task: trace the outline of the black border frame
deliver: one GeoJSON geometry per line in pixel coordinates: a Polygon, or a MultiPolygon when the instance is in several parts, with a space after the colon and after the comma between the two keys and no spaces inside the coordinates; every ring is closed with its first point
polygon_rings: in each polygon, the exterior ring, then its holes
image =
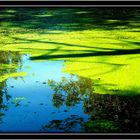
{"type": "Polygon", "coordinates": [[[119,7],[126,6],[124,7],[128,6],[132,7],[133,6],[140,6],[140,1],[132,0],[133,1],[120,0],[122,1],[113,0],[115,1],[109,0],[110,1],[100,0],[95,0],[75,1],[77,0],[73,1],[68,0],[64,1],[60,1],[62,0],[58,1],[58,0],[56,1],[54,0],[50,1],[44,0],[46,1],[37,1],[39,0],[31,1],[19,1],[21,0],[15,1],[10,0],[6,1],[2,0],[2,1],[0,0],[0,7],[3,6],[12,7],[10,6],[14,7],[13,6],[15,7],[20,6],[20,7],[27,6],[31,6],[31,7],[33,6],[38,7],[42,6],[46,7],[51,5],[52,6],[56,6],[54,7],[58,6],[62,7],[63,6],[69,7],[70,6],[77,6],[79,7],[84,6],[86,7],[91,6],[89,7],[95,6],[99,6],[103,5],[107,7],[107,6],[116,7],[121,6],[119,7]]]}
{"type": "MultiPolygon", "coordinates": [[[[110,1],[112,0],[106,1],[101,0],[95,1],[96,0],[90,1],[68,1],[70,0],[64,1],[46,1],[48,0],[44,1],[14,1],[10,0],[12,1],[0,1],[0,8],[2,8],[7,7],[5,8],[12,7],[43,7],[66,7],[106,7],[139,7],[140,9],[140,1],[123,1],[125,0],[119,1],[110,1]]],[[[109,133],[104,134],[100,133],[93,134],[87,133],[83,134],[85,133],[69,133],[65,134],[59,133],[37,133],[0,133],[0,138],[9,139],[7,138],[14,139],[74,139],[72,138],[77,139],[140,139],[140,133],[109,133]]]]}

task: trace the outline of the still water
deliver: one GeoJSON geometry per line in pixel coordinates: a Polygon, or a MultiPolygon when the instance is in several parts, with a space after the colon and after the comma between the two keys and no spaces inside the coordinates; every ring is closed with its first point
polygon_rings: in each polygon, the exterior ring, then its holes
{"type": "Polygon", "coordinates": [[[54,132],[81,132],[79,133],[86,132],[92,133],[100,132],[98,133],[125,132],[140,132],[140,95],[135,93],[134,91],[120,91],[122,92],[129,93],[129,96],[118,95],[116,90],[114,95],[106,94],[99,94],[94,91],[94,81],[80,76],[72,75],[62,72],[62,70],[64,67],[64,61],[31,61],[29,55],[21,55],[17,52],[8,52],[0,51],[0,78],[2,79],[3,75],[19,72],[27,72],[27,75],[23,77],[21,76],[13,78],[9,78],[5,80],[1,80],[0,85],[0,132],[47,132],[49,133],[54,132]]]}
{"type": "MultiPolygon", "coordinates": [[[[27,72],[28,74],[27,76],[15,78],[9,78],[6,82],[6,92],[11,96],[9,100],[7,102],[7,98],[3,98],[3,104],[7,106],[7,110],[3,111],[4,115],[1,120],[0,125],[0,132],[36,132],[45,131],[41,128],[46,124],[53,120],[64,120],[69,117],[74,116],[80,116],[84,120],[86,121],[89,117],[88,115],[84,114],[82,107],[82,102],[80,102],[73,107],[69,107],[65,105],[64,105],[60,107],[56,107],[53,102],[53,96],[52,96],[54,92],[47,83],[49,79],[51,80],[60,81],[62,77],[70,78],[72,76],[70,75],[62,72],[62,68],[64,67],[63,63],[65,62],[61,61],[56,61],[36,62],[32,61],[29,59],[29,55],[23,55],[21,59],[22,63],[22,65],[18,70],[17,68],[17,72],[27,72]]],[[[82,131],[79,124],[77,124],[71,131],[77,132],[78,131],[82,131]]],[[[49,129],[51,130],[47,130],[47,132],[61,132],[61,130],[53,129],[49,129]]]]}

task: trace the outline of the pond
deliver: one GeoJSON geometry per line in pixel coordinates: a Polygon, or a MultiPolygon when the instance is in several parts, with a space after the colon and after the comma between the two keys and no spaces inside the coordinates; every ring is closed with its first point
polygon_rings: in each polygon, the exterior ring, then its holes
{"type": "Polygon", "coordinates": [[[75,75],[68,74],[63,72],[62,71],[64,67],[64,60],[54,61],[34,61],[30,60],[30,55],[27,54],[21,55],[17,52],[8,52],[0,51],[0,76],[6,75],[17,72],[26,72],[27,76],[10,77],[0,82],[0,91],[1,95],[0,100],[0,132],[66,132],[132,132],[139,132],[140,120],[140,95],[131,96],[124,96],[104,94],[98,94],[94,92],[94,81],[86,78],[75,75]]]}
{"type": "MultiPolygon", "coordinates": [[[[41,130],[44,124],[48,124],[50,121],[55,120],[63,120],[68,117],[74,115],[78,117],[79,116],[83,118],[86,120],[88,119],[88,115],[84,114],[82,108],[82,102],[80,102],[73,107],[68,106],[64,105],[60,108],[57,102],[56,105],[53,100],[53,94],[54,92],[47,83],[49,79],[57,81],[61,81],[61,77],[71,78],[71,75],[63,73],[62,70],[64,61],[58,61],[36,62],[32,61],[29,59],[29,55],[23,55],[21,58],[20,63],[20,67],[15,71],[20,72],[27,72],[27,76],[7,79],[5,85],[5,93],[11,97],[7,99],[3,94],[2,104],[6,106],[6,110],[2,111],[3,114],[0,126],[0,131],[3,132],[35,132],[44,131],[42,130],[41,130]]],[[[56,129],[51,129],[47,131],[50,132],[54,132],[61,131],[56,129]]],[[[72,130],[75,131],[79,131],[79,127],[78,125],[72,130]]],[[[7,57],[10,57],[9,53],[7,57]]]]}

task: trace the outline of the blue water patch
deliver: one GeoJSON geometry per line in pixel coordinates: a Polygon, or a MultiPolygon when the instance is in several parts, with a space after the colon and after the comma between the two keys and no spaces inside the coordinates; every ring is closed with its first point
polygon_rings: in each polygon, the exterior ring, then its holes
{"type": "MultiPolygon", "coordinates": [[[[16,71],[19,72],[27,72],[27,76],[14,78],[9,78],[6,82],[6,86],[7,92],[10,97],[10,99],[4,98],[3,100],[3,104],[7,105],[7,109],[2,112],[5,114],[2,118],[0,126],[0,132],[64,132],[64,130],[62,129],[52,128],[44,129],[42,128],[51,122],[51,121],[56,120],[64,120],[72,116],[83,118],[83,121],[87,121],[89,117],[88,115],[84,113],[83,108],[82,101],[81,101],[74,106],[70,107],[64,104],[58,108],[54,106],[54,104],[52,101],[54,92],[52,88],[48,85],[48,81],[49,79],[54,80],[58,82],[60,81],[62,77],[68,78],[68,80],[72,76],[61,71],[64,67],[64,61],[44,61],[42,62],[32,61],[29,59],[30,55],[23,55],[22,59],[22,63],[21,67],[16,71]]],[[[77,124],[68,131],[77,132],[82,132],[82,127],[78,124],[77,124]]]]}

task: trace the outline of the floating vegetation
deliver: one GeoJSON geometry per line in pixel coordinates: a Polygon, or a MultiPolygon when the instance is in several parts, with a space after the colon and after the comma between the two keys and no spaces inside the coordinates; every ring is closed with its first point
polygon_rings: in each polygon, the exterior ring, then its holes
{"type": "Polygon", "coordinates": [[[11,101],[13,102],[11,103],[15,104],[16,108],[18,106],[20,106],[20,102],[26,99],[25,97],[17,97],[11,101]]]}
{"type": "Polygon", "coordinates": [[[19,77],[23,77],[27,75],[27,72],[17,72],[15,73],[6,74],[2,76],[1,75],[0,82],[1,82],[9,78],[19,77]]]}
{"type": "Polygon", "coordinates": [[[63,130],[65,132],[71,132],[73,127],[78,125],[82,123],[83,122],[83,118],[82,118],[77,115],[71,115],[71,116],[63,120],[54,120],[50,121],[50,123],[46,125],[45,124],[42,128],[42,131],[46,131],[45,132],[49,131],[49,129],[55,128],[57,130],[63,130]]]}

